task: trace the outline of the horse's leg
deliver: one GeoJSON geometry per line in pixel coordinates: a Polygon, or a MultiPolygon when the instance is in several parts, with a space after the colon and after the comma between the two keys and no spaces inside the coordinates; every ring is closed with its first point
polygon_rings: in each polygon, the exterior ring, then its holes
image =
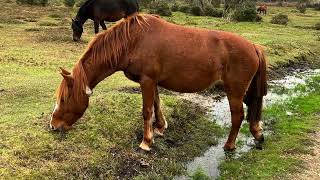
{"type": "Polygon", "coordinates": [[[231,151],[235,149],[235,141],[236,139],[243,120],[244,118],[243,101],[243,97],[241,96],[233,96],[233,94],[227,94],[228,97],[231,114],[231,120],[232,124],[228,139],[224,147],[224,150],[227,151],[231,151]]]}
{"type": "Polygon", "coordinates": [[[141,79],[140,83],[143,99],[143,111],[144,125],[144,129],[143,140],[139,147],[144,150],[149,151],[150,151],[150,147],[152,143],[153,134],[152,121],[152,116],[154,109],[153,107],[154,103],[155,94],[156,84],[151,78],[145,76],[141,79]]]}
{"type": "Polygon", "coordinates": [[[158,135],[163,136],[163,134],[165,130],[167,127],[167,121],[165,119],[161,110],[159,94],[158,93],[158,89],[157,86],[155,92],[154,107],[156,122],[156,128],[154,129],[154,133],[158,135]]]}
{"type": "Polygon", "coordinates": [[[107,28],[104,22],[104,20],[102,20],[101,19],[100,24],[103,30],[106,30],[107,28]]]}
{"type": "Polygon", "coordinates": [[[94,20],[94,25],[95,33],[96,35],[99,31],[99,21],[98,20],[94,20]]]}
{"type": "Polygon", "coordinates": [[[264,141],[264,136],[262,132],[261,121],[250,121],[250,131],[253,136],[254,136],[255,140],[256,148],[258,149],[262,149],[262,145],[264,141]]]}

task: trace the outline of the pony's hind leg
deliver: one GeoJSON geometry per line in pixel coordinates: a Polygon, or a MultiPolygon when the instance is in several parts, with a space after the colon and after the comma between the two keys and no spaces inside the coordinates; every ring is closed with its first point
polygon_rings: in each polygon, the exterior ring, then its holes
{"type": "Polygon", "coordinates": [[[156,88],[155,92],[154,107],[156,123],[156,128],[154,129],[154,133],[158,135],[163,136],[164,134],[164,132],[167,127],[167,121],[166,121],[164,116],[161,110],[160,101],[158,90],[158,88],[156,88]]]}
{"type": "Polygon", "coordinates": [[[144,130],[143,139],[139,147],[144,150],[149,151],[150,151],[150,147],[152,143],[153,137],[152,117],[152,115],[154,111],[154,102],[156,85],[154,81],[148,77],[144,76],[143,78],[142,76],[140,83],[143,99],[143,112],[144,126],[144,130]]]}
{"type": "Polygon", "coordinates": [[[245,102],[248,108],[247,113],[247,118],[250,124],[250,131],[253,136],[255,139],[256,148],[258,149],[262,149],[262,145],[264,141],[264,137],[262,132],[261,119],[261,113],[262,101],[262,97],[250,97],[250,92],[251,94],[250,88],[245,98],[245,102]]]}
{"type": "Polygon", "coordinates": [[[102,20],[101,19],[100,24],[103,30],[106,30],[107,28],[104,22],[104,20],[102,20]]]}
{"type": "Polygon", "coordinates": [[[231,120],[232,124],[228,139],[225,145],[224,146],[224,150],[227,151],[231,151],[235,149],[235,142],[244,117],[243,102],[243,97],[241,96],[234,96],[230,94],[229,93],[228,97],[231,114],[231,120]]]}

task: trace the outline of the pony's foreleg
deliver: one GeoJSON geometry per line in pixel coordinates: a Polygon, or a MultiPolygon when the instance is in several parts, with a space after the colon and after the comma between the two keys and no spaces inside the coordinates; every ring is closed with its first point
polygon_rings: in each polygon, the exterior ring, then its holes
{"type": "Polygon", "coordinates": [[[236,97],[228,96],[229,103],[231,114],[231,118],[232,126],[229,135],[228,139],[224,147],[224,150],[227,151],[231,151],[235,149],[235,142],[244,117],[243,102],[243,98],[241,97],[236,97]]]}
{"type": "Polygon", "coordinates": [[[152,115],[154,111],[154,101],[155,95],[156,83],[150,78],[145,76],[141,79],[140,83],[143,99],[143,110],[144,126],[144,130],[143,139],[139,147],[144,150],[149,151],[150,151],[150,147],[152,143],[153,137],[152,117],[152,115]]]}
{"type": "Polygon", "coordinates": [[[94,20],[94,27],[95,33],[96,35],[99,31],[99,21],[98,20],[94,20]]]}
{"type": "Polygon", "coordinates": [[[100,24],[103,30],[106,30],[107,28],[104,22],[104,20],[102,20],[101,19],[100,24]]]}
{"type": "Polygon", "coordinates": [[[158,93],[158,88],[156,87],[155,93],[154,106],[156,122],[156,128],[154,129],[154,133],[158,135],[163,136],[164,134],[164,132],[167,127],[167,121],[165,119],[161,110],[159,94],[158,93]]]}

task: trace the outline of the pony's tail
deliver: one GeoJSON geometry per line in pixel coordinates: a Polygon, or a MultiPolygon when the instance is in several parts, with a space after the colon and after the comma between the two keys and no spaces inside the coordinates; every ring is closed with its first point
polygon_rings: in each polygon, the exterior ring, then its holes
{"type": "Polygon", "coordinates": [[[263,98],[267,93],[267,86],[266,65],[266,61],[264,53],[262,47],[254,45],[255,47],[256,52],[259,59],[259,67],[257,71],[252,80],[246,95],[244,99],[244,101],[248,107],[247,114],[247,119],[249,122],[256,121],[260,121],[261,119],[262,106],[263,102],[263,98]]]}

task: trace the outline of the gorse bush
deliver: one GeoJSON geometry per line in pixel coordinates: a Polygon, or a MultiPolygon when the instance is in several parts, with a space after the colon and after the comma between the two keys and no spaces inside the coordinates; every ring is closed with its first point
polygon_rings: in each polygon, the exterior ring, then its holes
{"type": "Polygon", "coordinates": [[[273,17],[272,18],[271,23],[274,24],[287,25],[287,24],[289,20],[288,15],[282,14],[278,14],[273,17]]]}
{"type": "Polygon", "coordinates": [[[179,11],[186,13],[189,13],[190,11],[190,6],[186,5],[183,5],[179,7],[179,11]]]}
{"type": "Polygon", "coordinates": [[[176,3],[172,5],[171,9],[174,13],[175,12],[179,10],[179,5],[176,3]]]}
{"type": "Polygon", "coordinates": [[[236,5],[236,6],[233,12],[230,13],[232,13],[231,18],[236,21],[243,21],[254,22],[261,21],[262,19],[258,14],[257,16],[256,8],[255,4],[253,2],[249,1],[245,1],[244,3],[236,5]]]}
{"type": "Polygon", "coordinates": [[[206,16],[218,17],[222,17],[223,15],[223,10],[215,8],[208,6],[206,8],[205,6],[204,13],[206,16]]]}
{"type": "Polygon", "coordinates": [[[150,13],[159,14],[157,15],[164,16],[171,16],[172,14],[170,7],[166,1],[164,0],[159,0],[161,1],[156,1],[151,3],[150,6],[150,13]]]}
{"type": "Polygon", "coordinates": [[[200,16],[204,14],[201,7],[197,6],[192,6],[191,9],[190,13],[193,15],[198,16],[200,16]]]}
{"type": "Polygon", "coordinates": [[[64,2],[65,6],[72,7],[74,6],[75,2],[75,0],[64,0],[64,2]]]}
{"type": "Polygon", "coordinates": [[[16,3],[19,4],[26,4],[33,5],[46,6],[48,4],[48,0],[16,0],[16,3]]]}

